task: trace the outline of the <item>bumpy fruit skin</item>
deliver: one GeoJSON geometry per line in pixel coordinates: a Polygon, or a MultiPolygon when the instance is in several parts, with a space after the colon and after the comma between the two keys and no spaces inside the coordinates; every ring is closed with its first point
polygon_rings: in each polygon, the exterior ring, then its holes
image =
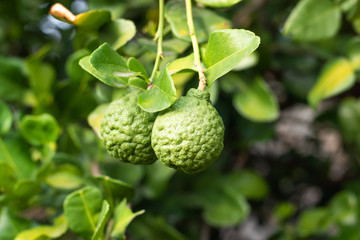
{"type": "Polygon", "coordinates": [[[122,98],[111,103],[108,108],[101,122],[101,134],[103,138],[103,141],[108,152],[114,157],[119,159],[124,162],[130,162],[134,164],[150,164],[157,160],[156,156],[151,146],[151,134],[156,114],[149,113],[142,110],[138,105],[138,97],[141,92],[135,91],[128,94],[122,98]]]}
{"type": "Polygon", "coordinates": [[[185,97],[181,97],[168,109],[156,118],[152,134],[152,146],[157,156],[162,163],[170,167],[181,170],[186,173],[195,173],[204,170],[214,162],[219,156],[223,149],[224,127],[222,119],[216,110],[211,104],[210,99],[210,95],[208,92],[195,89],[190,89],[185,97]]]}

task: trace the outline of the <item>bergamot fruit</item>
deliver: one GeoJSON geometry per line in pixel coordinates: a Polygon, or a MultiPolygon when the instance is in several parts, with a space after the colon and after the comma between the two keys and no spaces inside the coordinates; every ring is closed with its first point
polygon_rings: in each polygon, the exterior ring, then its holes
{"type": "Polygon", "coordinates": [[[114,157],[119,159],[124,162],[130,162],[134,164],[150,164],[157,160],[156,156],[151,146],[151,134],[156,114],[145,112],[137,105],[140,91],[135,91],[128,94],[120,99],[115,101],[110,104],[101,122],[101,134],[103,138],[103,141],[108,152],[114,157]]]}
{"type": "Polygon", "coordinates": [[[184,171],[186,173],[195,173],[204,170],[214,162],[219,156],[223,149],[224,127],[222,119],[216,110],[211,104],[210,99],[210,95],[208,92],[195,89],[190,89],[185,97],[180,97],[173,105],[158,116],[155,121],[152,133],[152,146],[158,159],[164,164],[170,167],[184,171]]]}

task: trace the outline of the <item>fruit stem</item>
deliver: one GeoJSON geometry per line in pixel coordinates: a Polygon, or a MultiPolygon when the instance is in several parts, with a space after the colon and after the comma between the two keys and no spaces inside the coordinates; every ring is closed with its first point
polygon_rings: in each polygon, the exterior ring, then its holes
{"type": "Polygon", "coordinates": [[[191,38],[194,55],[194,64],[196,69],[197,69],[199,76],[199,82],[198,89],[202,91],[204,91],[206,84],[206,78],[204,72],[205,71],[201,63],[200,56],[199,47],[195,32],[192,13],[192,5],[191,0],[185,0],[186,7],[187,23],[189,31],[190,38],[191,38]]]}
{"type": "Polygon", "coordinates": [[[158,42],[157,47],[157,51],[156,58],[152,73],[149,80],[150,80],[150,84],[151,84],[159,67],[160,59],[161,57],[163,60],[163,47],[162,49],[163,38],[164,18],[164,0],[159,0],[159,20],[157,32],[156,32],[154,40],[157,40],[158,42]]]}

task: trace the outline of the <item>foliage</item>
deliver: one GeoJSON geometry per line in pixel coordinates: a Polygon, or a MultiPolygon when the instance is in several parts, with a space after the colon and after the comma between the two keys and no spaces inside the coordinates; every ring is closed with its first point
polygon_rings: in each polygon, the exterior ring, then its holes
{"type": "Polygon", "coordinates": [[[169,0],[163,5],[152,0],[114,1],[107,0],[61,1],[74,14],[60,15],[52,13],[58,20],[48,13],[54,2],[44,0],[28,1],[0,1],[0,240],[25,239],[167,239],[226,239],[227,233],[237,226],[240,239],[250,239],[248,227],[255,218],[256,231],[263,234],[263,239],[360,239],[360,211],[359,204],[360,104],[357,98],[360,45],[360,0],[242,0],[197,0],[189,7],[189,1],[169,0]],[[107,153],[100,136],[100,122],[109,103],[135,89],[141,91],[138,104],[144,111],[157,113],[169,108],[181,95],[197,85],[202,71],[207,80],[206,88],[211,94],[211,101],[222,117],[225,127],[224,151],[214,164],[201,173],[187,175],[164,166],[159,161],[147,166],[121,163],[107,153]],[[188,11],[192,11],[194,31],[189,30],[188,11]]]}

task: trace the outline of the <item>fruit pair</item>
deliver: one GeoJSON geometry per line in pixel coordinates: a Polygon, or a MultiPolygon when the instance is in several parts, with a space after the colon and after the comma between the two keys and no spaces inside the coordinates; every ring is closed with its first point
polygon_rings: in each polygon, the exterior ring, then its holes
{"type": "Polygon", "coordinates": [[[195,173],[203,170],[213,163],[219,156],[223,148],[224,126],[221,118],[210,102],[210,96],[208,92],[195,89],[190,89],[185,97],[181,97],[169,108],[157,115],[143,111],[137,104],[138,96],[141,92],[133,92],[120,99],[110,104],[109,108],[102,121],[101,128],[101,132],[106,147],[111,155],[123,161],[138,164],[151,164],[158,158],[164,164],[170,167],[184,171],[186,173],[195,173]]]}

